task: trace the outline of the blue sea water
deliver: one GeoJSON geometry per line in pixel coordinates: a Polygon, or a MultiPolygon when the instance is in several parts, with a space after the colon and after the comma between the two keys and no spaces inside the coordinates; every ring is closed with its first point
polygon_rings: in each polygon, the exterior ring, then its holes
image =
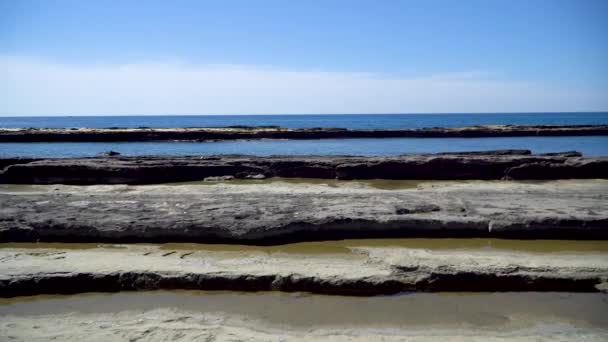
{"type": "MultiPolygon", "coordinates": [[[[135,142],[113,143],[0,143],[0,157],[28,156],[33,157],[80,157],[93,156],[108,150],[118,151],[124,155],[200,155],[223,154],[272,155],[395,155],[403,154],[491,150],[498,149],[529,149],[536,153],[541,153],[577,150],[588,156],[608,156],[608,136],[588,136],[584,137],[517,137],[483,138],[415,138],[359,139],[290,140],[235,141],[209,142],[135,142]]],[[[263,125],[274,125],[293,128],[320,127],[336,127],[356,129],[395,128],[450,127],[496,124],[539,125],[608,124],[608,113],[536,113],[532,114],[421,114],[311,115],[199,116],[46,117],[0,117],[0,127],[198,127],[216,127],[238,125],[258,126],[263,125]]]]}
{"type": "Polygon", "coordinates": [[[426,153],[476,151],[502,149],[530,149],[535,153],[557,152],[571,150],[577,150],[588,156],[608,156],[608,136],[588,136],[586,137],[553,137],[481,138],[408,138],[292,140],[231,141],[209,142],[129,142],[93,143],[0,143],[0,157],[30,156],[35,157],[81,157],[94,156],[102,152],[112,150],[128,156],[147,155],[193,155],[240,154],[266,156],[271,155],[395,155],[417,153],[426,153]]]}
{"type": "Polygon", "coordinates": [[[337,115],[202,115],[192,116],[176,115],[154,116],[68,116],[46,117],[0,117],[0,127],[13,128],[31,127],[40,128],[82,127],[97,128],[120,127],[151,127],[155,128],[170,127],[221,127],[239,125],[255,126],[270,125],[293,128],[332,127],[355,129],[406,128],[441,127],[457,127],[477,125],[503,124],[522,125],[563,125],[586,124],[608,124],[608,112],[600,113],[553,113],[481,114],[359,114],[337,115]]]}

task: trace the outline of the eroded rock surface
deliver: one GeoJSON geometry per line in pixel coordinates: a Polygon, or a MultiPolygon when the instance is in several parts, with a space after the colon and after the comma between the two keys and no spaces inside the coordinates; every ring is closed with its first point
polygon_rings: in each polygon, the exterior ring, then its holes
{"type": "Polygon", "coordinates": [[[264,244],[354,238],[427,236],[432,237],[488,237],[602,239],[608,238],[608,180],[579,180],[546,182],[534,184],[517,182],[469,182],[423,183],[416,188],[397,190],[380,190],[346,182],[341,186],[331,186],[277,182],[266,184],[242,185],[226,183],[209,185],[176,185],[138,186],[116,185],[94,186],[19,186],[4,186],[0,192],[0,241],[118,241],[129,242],[152,241],[214,242],[264,244]]]}
{"type": "Polygon", "coordinates": [[[7,297],[26,295],[56,293],[111,292],[134,290],[177,289],[262,291],[276,290],[289,292],[300,291],[331,294],[358,295],[388,294],[409,291],[542,291],[597,292],[597,287],[608,278],[608,259],[604,253],[532,253],[501,251],[449,250],[439,251],[391,247],[353,247],[353,254],[330,254],[318,255],[247,252],[221,252],[193,250],[167,250],[152,246],[125,246],[121,248],[100,248],[81,250],[0,248],[0,296],[7,297]]]}
{"type": "Polygon", "coordinates": [[[281,156],[273,157],[229,156],[147,157],[67,158],[33,160],[16,158],[0,160],[0,165],[5,167],[0,173],[0,183],[50,184],[55,183],[70,184],[147,184],[201,180],[210,177],[260,178],[269,177],[295,177],[333,179],[427,179],[446,180],[479,179],[489,180],[494,179],[583,179],[608,177],[608,157],[585,158],[574,152],[546,155],[532,155],[526,150],[509,150],[503,151],[468,153],[408,155],[389,157],[308,156],[296,157],[281,156]]]}

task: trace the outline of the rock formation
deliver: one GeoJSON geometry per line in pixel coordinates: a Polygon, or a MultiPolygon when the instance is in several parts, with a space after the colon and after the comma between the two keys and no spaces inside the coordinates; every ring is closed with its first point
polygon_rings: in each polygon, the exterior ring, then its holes
{"type": "Polygon", "coordinates": [[[209,128],[34,128],[8,128],[0,129],[0,142],[106,142],[129,141],[203,141],[249,139],[315,139],[338,138],[386,138],[415,137],[419,138],[456,137],[470,138],[479,137],[510,137],[533,136],[579,136],[608,135],[608,125],[576,125],[554,126],[545,125],[529,126],[505,125],[493,125],[489,126],[475,126],[456,128],[443,128],[439,127],[415,129],[398,129],[352,130],[341,128],[314,128],[292,129],[272,126],[268,127],[250,127],[244,126],[209,128]]]}
{"type": "Polygon", "coordinates": [[[608,178],[608,157],[586,158],[575,152],[570,152],[547,155],[532,155],[526,150],[508,150],[468,153],[406,155],[382,157],[314,156],[285,156],[269,157],[235,156],[141,157],[116,156],[105,158],[0,159],[0,165],[5,167],[0,173],[0,183],[60,184],[149,184],[203,180],[210,177],[225,177],[246,178],[291,177],[350,180],[355,179],[420,179],[453,180],[479,179],[486,180],[510,179],[517,180],[570,179],[608,178]]]}

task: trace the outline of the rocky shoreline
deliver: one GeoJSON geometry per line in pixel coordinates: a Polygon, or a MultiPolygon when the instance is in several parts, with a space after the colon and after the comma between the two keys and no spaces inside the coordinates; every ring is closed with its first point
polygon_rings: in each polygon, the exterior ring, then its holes
{"type": "Polygon", "coordinates": [[[14,158],[0,159],[0,183],[41,184],[152,184],[203,180],[211,177],[216,179],[287,177],[351,180],[356,179],[407,179],[464,180],[468,179],[501,180],[591,179],[608,177],[608,157],[583,157],[577,152],[570,152],[534,155],[528,150],[495,151],[407,155],[383,157],[327,156],[283,156],[265,157],[243,156],[188,156],[184,157],[168,156],[131,157],[113,156],[86,158],[56,158],[52,159],[14,158]]]}
{"type": "Polygon", "coordinates": [[[276,291],[358,296],[386,295],[404,292],[473,291],[543,291],[596,292],[608,289],[608,268],[605,247],[591,251],[530,252],[487,249],[458,249],[438,250],[385,245],[349,247],[349,253],[309,254],[262,253],[245,249],[244,245],[267,246],[312,241],[382,238],[467,238],[608,240],[608,157],[586,158],[576,151],[536,155],[527,150],[408,155],[391,157],[311,156],[252,157],[248,156],[126,157],[115,154],[101,157],[56,159],[0,158],[0,242],[8,243],[0,248],[0,298],[41,294],[151,290],[188,290],[276,291]],[[141,243],[168,243],[172,242],[227,244],[239,249],[233,252],[186,249],[173,250],[141,243]],[[92,249],[21,247],[10,244],[16,242],[43,244],[47,242],[131,244],[109,247],[99,246],[92,249]],[[389,190],[370,186],[380,178],[388,182],[436,179],[389,190]],[[200,181],[195,183],[163,184],[158,183],[200,181]]]}
{"type": "Polygon", "coordinates": [[[109,142],[164,141],[202,141],[250,139],[313,139],[346,138],[422,138],[460,137],[464,138],[497,137],[550,136],[603,136],[608,135],[608,125],[539,125],[529,126],[507,125],[490,125],[455,128],[446,128],[438,127],[415,129],[397,129],[353,130],[341,128],[316,128],[292,129],[275,126],[251,126],[184,128],[151,128],[145,127],[135,128],[0,128],[0,142],[109,142]]]}

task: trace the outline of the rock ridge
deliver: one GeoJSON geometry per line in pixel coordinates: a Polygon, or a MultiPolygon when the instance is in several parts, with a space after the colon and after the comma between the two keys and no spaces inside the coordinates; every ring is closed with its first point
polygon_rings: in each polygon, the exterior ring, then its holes
{"type": "Polygon", "coordinates": [[[135,157],[115,156],[107,157],[42,159],[12,158],[0,159],[0,167],[5,166],[0,172],[0,183],[43,184],[149,184],[203,180],[208,177],[259,178],[269,177],[337,179],[342,180],[370,179],[455,180],[477,179],[482,180],[532,180],[608,178],[608,157],[583,157],[577,152],[568,152],[545,155],[533,155],[527,150],[497,151],[407,155],[378,157],[336,156],[276,156],[266,157],[244,156],[153,156],[135,157]]]}
{"type": "Polygon", "coordinates": [[[175,254],[162,253],[153,247],[129,247],[125,250],[113,251],[102,248],[83,251],[59,250],[32,251],[20,249],[0,250],[0,296],[5,297],[56,293],[67,294],[87,292],[110,292],[159,289],[308,292],[314,293],[364,296],[416,291],[425,292],[450,291],[547,291],[596,292],[608,276],[608,265],[600,253],[588,253],[584,259],[579,258],[569,259],[572,255],[537,254],[490,251],[437,251],[401,248],[362,248],[353,256],[326,255],[322,256],[291,255],[229,254],[218,252],[191,252],[184,259],[175,254]]]}
{"type": "Polygon", "coordinates": [[[534,239],[608,239],[608,182],[600,180],[586,181],[559,181],[542,184],[531,184],[511,182],[482,182],[467,184],[431,185],[409,190],[383,190],[379,189],[280,184],[239,185],[149,186],[54,187],[53,191],[0,192],[0,241],[125,242],[194,242],[269,245],[303,241],[334,240],[353,238],[429,237],[488,237],[534,239]]]}
{"type": "Polygon", "coordinates": [[[491,125],[454,128],[447,128],[437,127],[413,129],[377,129],[311,128],[294,129],[271,126],[249,127],[245,126],[223,127],[160,128],[122,128],[118,127],[110,128],[6,128],[0,129],[0,142],[107,142],[130,141],[202,141],[252,139],[316,139],[339,138],[393,138],[406,137],[424,138],[459,137],[466,138],[489,137],[553,136],[581,136],[608,135],[608,125],[491,125]]]}

